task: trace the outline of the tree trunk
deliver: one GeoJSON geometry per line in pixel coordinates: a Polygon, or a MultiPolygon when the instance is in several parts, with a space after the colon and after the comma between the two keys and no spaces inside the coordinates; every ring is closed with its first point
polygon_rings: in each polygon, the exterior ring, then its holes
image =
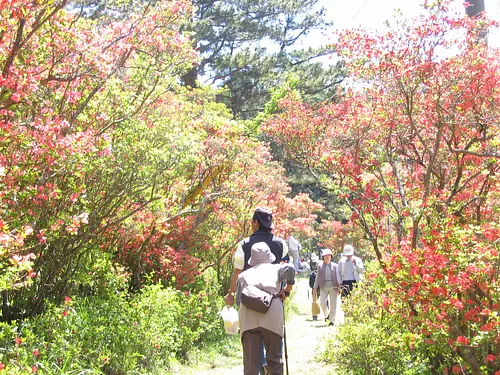
{"type": "Polygon", "coordinates": [[[188,87],[195,88],[200,87],[198,86],[197,77],[197,68],[193,67],[181,77],[181,79],[184,85],[188,87]]]}

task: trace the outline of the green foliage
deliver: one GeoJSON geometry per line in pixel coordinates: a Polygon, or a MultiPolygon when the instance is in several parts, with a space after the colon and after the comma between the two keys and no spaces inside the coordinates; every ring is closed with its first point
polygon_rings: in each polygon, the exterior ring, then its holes
{"type": "Polygon", "coordinates": [[[421,375],[430,374],[416,354],[411,352],[408,336],[398,330],[397,321],[385,322],[373,320],[367,323],[355,323],[340,327],[337,337],[341,341],[337,344],[330,342],[325,357],[331,358],[339,374],[366,375],[376,374],[405,375],[421,375]]]}
{"type": "MultiPolygon", "coordinates": [[[[18,256],[18,257],[10,259],[0,263],[0,290],[19,289],[30,285],[32,280],[26,275],[29,275],[32,268],[33,263],[30,257],[22,257],[18,256]],[[16,261],[17,258],[20,261],[16,261]]],[[[5,252],[0,249],[0,257],[3,257],[5,252]]]]}
{"type": "Polygon", "coordinates": [[[287,80],[278,87],[270,89],[270,97],[268,101],[264,104],[264,110],[260,112],[256,117],[250,120],[245,121],[246,129],[248,134],[254,136],[260,135],[260,124],[267,118],[279,111],[279,100],[289,95],[294,95],[300,98],[300,94],[297,90],[296,87],[298,83],[298,78],[295,76],[290,76],[287,80]]]}
{"type": "Polygon", "coordinates": [[[221,319],[217,314],[223,303],[221,298],[213,294],[209,285],[205,291],[197,294],[193,294],[155,285],[147,287],[139,294],[129,299],[124,293],[119,293],[83,298],[67,299],[63,306],[51,305],[43,315],[14,324],[1,323],[0,328],[0,347],[5,348],[0,354],[0,362],[5,364],[8,371],[13,374],[26,373],[36,366],[40,374],[74,374],[81,373],[126,374],[136,373],[147,374],[159,374],[170,365],[171,361],[176,358],[185,359],[193,346],[214,342],[223,342],[225,336],[221,319]]]}
{"type": "Polygon", "coordinates": [[[206,371],[217,372],[215,369],[223,369],[241,366],[242,360],[241,340],[240,335],[225,335],[224,339],[214,342],[207,342],[192,348],[188,355],[188,361],[182,360],[172,359],[171,364],[169,368],[164,375],[198,375],[206,371]]]}

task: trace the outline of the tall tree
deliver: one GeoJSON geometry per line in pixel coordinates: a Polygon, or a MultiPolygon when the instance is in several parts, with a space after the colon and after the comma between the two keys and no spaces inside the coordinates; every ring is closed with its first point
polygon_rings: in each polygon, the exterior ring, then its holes
{"type": "Polygon", "coordinates": [[[296,0],[267,0],[258,2],[251,0],[226,0],[222,1],[206,0],[194,0],[196,11],[192,21],[187,27],[193,35],[193,40],[201,57],[199,63],[182,78],[185,84],[192,87],[197,86],[198,81],[227,88],[220,95],[219,99],[227,105],[238,118],[253,118],[262,109],[269,98],[270,88],[280,85],[291,74],[301,78],[299,88],[311,100],[333,97],[335,85],[342,81],[343,73],[338,65],[326,65],[317,59],[332,52],[328,47],[299,49],[298,42],[304,39],[312,30],[323,30],[332,24],[325,19],[325,10],[318,7],[317,0],[300,1],[296,0]]]}

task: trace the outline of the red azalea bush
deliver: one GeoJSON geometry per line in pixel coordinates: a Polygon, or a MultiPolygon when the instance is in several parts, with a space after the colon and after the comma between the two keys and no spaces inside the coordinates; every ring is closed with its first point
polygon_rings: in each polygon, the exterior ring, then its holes
{"type": "Polygon", "coordinates": [[[189,90],[178,87],[178,79],[198,58],[189,41],[180,31],[192,8],[187,2],[181,0],[137,5],[125,15],[122,9],[102,13],[94,21],[62,1],[53,3],[7,2],[0,5],[2,33],[0,47],[0,140],[2,147],[0,158],[0,183],[2,202],[0,209],[0,262],[5,276],[5,288],[10,289],[3,307],[4,320],[18,319],[42,312],[48,299],[60,304],[64,296],[74,291],[93,289],[100,281],[93,278],[95,265],[110,261],[124,266],[131,290],[139,290],[149,274],[154,273],[153,280],[179,287],[192,283],[198,274],[208,268],[216,268],[222,283],[228,278],[230,258],[237,238],[248,231],[247,215],[257,204],[270,205],[284,221],[289,216],[284,202],[302,202],[301,213],[292,213],[297,225],[303,228],[315,217],[311,213],[315,205],[301,198],[287,201],[288,190],[281,169],[272,160],[267,146],[249,139],[223,106],[214,103],[215,94],[204,90],[189,90]],[[7,279],[30,287],[19,292],[7,279]],[[31,260],[19,267],[18,257],[31,260]]]}
{"type": "MultiPolygon", "coordinates": [[[[281,112],[265,124],[265,129],[292,154],[302,143],[305,160],[320,178],[320,182],[352,210],[351,219],[363,232],[389,283],[387,308],[395,301],[405,301],[400,322],[409,331],[427,337],[429,348],[446,346],[460,357],[459,370],[471,374],[493,374],[500,370],[500,362],[491,360],[500,352],[499,285],[498,240],[499,168],[498,145],[500,61],[498,51],[485,46],[479,36],[486,27],[494,27],[494,23],[482,18],[468,18],[463,15],[453,15],[444,1],[428,6],[428,15],[408,23],[397,23],[378,35],[362,30],[351,30],[340,33],[336,47],[356,83],[344,93],[343,99],[312,109],[292,96],[281,101],[281,112]]],[[[446,367],[437,355],[431,367],[438,373],[446,367]]]]}

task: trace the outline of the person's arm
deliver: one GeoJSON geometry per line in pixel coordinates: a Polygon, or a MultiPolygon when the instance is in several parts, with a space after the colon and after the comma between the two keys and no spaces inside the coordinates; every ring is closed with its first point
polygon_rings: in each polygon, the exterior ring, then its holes
{"type": "Polygon", "coordinates": [[[244,267],[244,261],[245,257],[243,249],[241,242],[240,242],[237,247],[236,251],[233,258],[234,262],[234,268],[231,280],[230,288],[228,292],[224,298],[226,304],[230,306],[234,305],[234,298],[236,291],[236,287],[239,274],[243,271],[244,267]]]}
{"type": "Polygon", "coordinates": [[[318,275],[319,271],[319,266],[318,268],[315,279],[314,284],[312,289],[313,297],[314,295],[317,299],[317,290],[319,286],[319,279],[318,275]]]}
{"type": "Polygon", "coordinates": [[[239,274],[243,271],[241,269],[237,269],[235,268],[232,275],[231,280],[231,284],[230,288],[228,292],[224,298],[226,305],[231,306],[235,305],[234,304],[234,299],[236,291],[236,287],[239,274]]]}
{"type": "Polygon", "coordinates": [[[336,277],[338,286],[337,289],[337,294],[341,294],[342,284],[343,283],[339,281],[339,270],[340,266],[341,265],[337,264],[335,266],[335,276],[333,277],[336,277]]]}
{"type": "Polygon", "coordinates": [[[320,268],[319,265],[317,271],[316,276],[313,287],[313,291],[317,290],[317,289],[319,286],[319,276],[318,278],[319,274],[320,268]]]}
{"type": "Polygon", "coordinates": [[[292,288],[295,283],[295,273],[296,273],[295,269],[292,265],[286,264],[285,264],[280,267],[278,275],[278,280],[287,282],[286,283],[286,287],[281,290],[280,295],[282,300],[284,301],[290,295],[292,288]]]}
{"type": "Polygon", "coordinates": [[[355,266],[358,273],[360,274],[364,273],[365,269],[364,268],[363,262],[362,262],[361,258],[357,257],[355,259],[355,266]]]}
{"type": "Polygon", "coordinates": [[[337,272],[336,270],[337,280],[340,288],[341,287],[342,287],[343,282],[341,273],[342,261],[343,260],[340,260],[337,266],[337,272]]]}

